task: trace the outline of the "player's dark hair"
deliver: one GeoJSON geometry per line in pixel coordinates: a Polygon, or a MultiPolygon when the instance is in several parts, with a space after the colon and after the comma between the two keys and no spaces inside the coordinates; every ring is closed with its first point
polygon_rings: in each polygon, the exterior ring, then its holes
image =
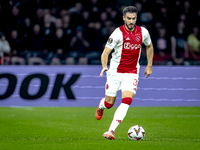
{"type": "Polygon", "coordinates": [[[127,15],[125,14],[128,13],[136,13],[137,16],[138,13],[137,8],[134,6],[127,6],[129,7],[125,7],[123,10],[123,16],[127,15]]]}

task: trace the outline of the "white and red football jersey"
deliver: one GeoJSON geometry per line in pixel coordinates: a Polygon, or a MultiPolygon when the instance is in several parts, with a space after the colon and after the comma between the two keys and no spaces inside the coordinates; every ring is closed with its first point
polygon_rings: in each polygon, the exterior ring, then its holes
{"type": "Polygon", "coordinates": [[[143,42],[147,47],[151,43],[151,39],[148,31],[146,28],[137,26],[135,24],[135,28],[134,31],[130,31],[126,29],[125,25],[124,25],[115,29],[113,33],[110,36],[105,46],[111,49],[114,49],[114,53],[113,51],[112,56],[109,70],[113,72],[113,71],[119,73],[130,73],[139,74],[139,70],[140,64],[139,66],[139,61],[142,45],[143,42]]]}

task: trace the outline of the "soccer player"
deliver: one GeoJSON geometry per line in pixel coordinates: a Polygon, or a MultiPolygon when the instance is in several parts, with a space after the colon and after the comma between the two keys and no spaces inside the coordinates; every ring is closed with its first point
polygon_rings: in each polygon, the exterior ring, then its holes
{"type": "Polygon", "coordinates": [[[146,75],[146,79],[152,72],[153,51],[153,46],[151,40],[148,30],[146,28],[135,25],[137,18],[137,8],[133,6],[129,6],[123,9],[123,19],[125,23],[124,25],[117,28],[114,31],[110,36],[106,44],[103,52],[101,57],[102,69],[100,75],[101,78],[106,71],[107,77],[107,81],[105,87],[105,96],[100,102],[98,107],[96,111],[96,119],[99,120],[102,118],[104,109],[109,109],[114,105],[116,98],[117,93],[120,89],[122,92],[122,100],[114,115],[113,119],[109,128],[103,135],[106,139],[115,140],[114,134],[116,129],[125,117],[129,107],[136,92],[138,82],[139,70],[140,65],[138,64],[139,60],[141,51],[142,43],[146,44],[147,58],[148,63],[145,70],[144,75],[146,75]],[[110,68],[107,67],[108,57],[112,50],[114,49],[110,63],[110,68]]]}

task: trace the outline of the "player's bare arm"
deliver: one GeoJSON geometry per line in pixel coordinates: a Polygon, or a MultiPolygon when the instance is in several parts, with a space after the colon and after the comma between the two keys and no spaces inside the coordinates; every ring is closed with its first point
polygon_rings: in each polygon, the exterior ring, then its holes
{"type": "Polygon", "coordinates": [[[113,50],[107,47],[106,46],[101,56],[102,70],[101,69],[100,77],[102,77],[104,72],[108,70],[107,66],[108,58],[108,57],[111,52],[113,50]]]}
{"type": "Polygon", "coordinates": [[[148,78],[148,77],[152,72],[152,67],[153,59],[154,51],[152,42],[151,41],[150,46],[149,44],[146,48],[147,57],[147,61],[148,63],[144,73],[144,75],[146,75],[145,79],[146,78],[148,78]]]}

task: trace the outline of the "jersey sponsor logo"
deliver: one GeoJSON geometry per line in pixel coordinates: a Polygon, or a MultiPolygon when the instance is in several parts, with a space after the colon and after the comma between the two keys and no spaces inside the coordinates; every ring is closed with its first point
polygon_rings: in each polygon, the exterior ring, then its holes
{"type": "Polygon", "coordinates": [[[135,49],[136,50],[141,48],[141,44],[134,44],[128,43],[124,43],[123,47],[124,45],[124,49],[131,50],[135,49]]]}
{"type": "Polygon", "coordinates": [[[109,43],[107,44],[111,44],[113,41],[112,37],[111,39],[110,37],[107,42],[109,43]]]}
{"type": "Polygon", "coordinates": [[[130,40],[129,36],[128,38],[127,36],[126,40],[130,40]]]}

